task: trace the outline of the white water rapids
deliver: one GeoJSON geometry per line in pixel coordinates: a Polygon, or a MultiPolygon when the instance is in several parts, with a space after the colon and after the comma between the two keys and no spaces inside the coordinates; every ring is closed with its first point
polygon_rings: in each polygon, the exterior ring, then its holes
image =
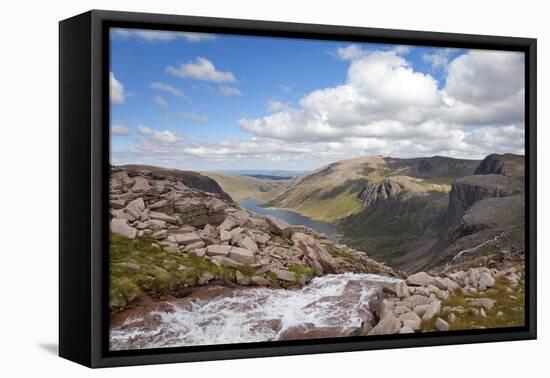
{"type": "Polygon", "coordinates": [[[292,290],[265,288],[232,288],[212,287],[199,289],[191,296],[168,302],[163,302],[163,306],[144,311],[138,311],[131,313],[120,322],[112,327],[110,337],[111,350],[117,350],[253,342],[307,338],[347,336],[358,330],[363,320],[370,320],[372,315],[369,303],[376,295],[377,286],[373,281],[394,281],[394,278],[377,275],[345,273],[314,278],[309,284],[298,290],[292,290]]]}

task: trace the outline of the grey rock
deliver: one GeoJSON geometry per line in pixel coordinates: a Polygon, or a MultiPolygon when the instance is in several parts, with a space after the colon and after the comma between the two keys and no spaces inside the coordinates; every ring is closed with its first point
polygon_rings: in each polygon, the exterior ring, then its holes
{"type": "Polygon", "coordinates": [[[414,330],[408,326],[406,325],[405,325],[399,330],[399,334],[407,334],[414,333],[414,330]]]}
{"type": "Polygon", "coordinates": [[[296,276],[294,273],[287,270],[277,269],[272,269],[272,272],[276,274],[277,279],[284,281],[293,282],[297,280],[296,276]]]}
{"type": "Polygon", "coordinates": [[[473,299],[471,298],[467,298],[467,300],[471,305],[476,306],[481,306],[487,309],[490,309],[494,307],[494,305],[495,301],[489,298],[477,298],[473,299]]]}
{"type": "Polygon", "coordinates": [[[231,248],[229,252],[228,257],[238,262],[243,264],[248,265],[252,264],[254,261],[254,253],[251,251],[247,249],[238,247],[231,247],[231,248]]]}
{"type": "Polygon", "coordinates": [[[203,240],[194,232],[188,232],[190,233],[176,234],[174,235],[177,243],[182,244],[186,244],[184,245],[200,242],[203,240]]]}
{"type": "Polygon", "coordinates": [[[134,180],[134,184],[131,189],[134,192],[141,192],[149,190],[151,187],[147,179],[141,176],[137,176],[134,180]]]}
{"type": "Polygon", "coordinates": [[[380,320],[376,326],[371,329],[368,333],[368,335],[377,335],[394,334],[398,333],[401,328],[401,321],[397,318],[390,312],[389,312],[380,320]]]}
{"type": "Polygon", "coordinates": [[[398,281],[395,286],[396,290],[396,294],[399,298],[408,297],[410,296],[409,289],[409,288],[404,280],[400,280],[402,281],[398,281]]]}
{"type": "Polygon", "coordinates": [[[129,239],[135,239],[137,235],[137,229],[134,228],[128,225],[128,219],[112,218],[110,228],[112,233],[116,234],[129,239]]]}
{"type": "Polygon", "coordinates": [[[283,220],[279,218],[267,215],[266,218],[265,218],[267,222],[273,233],[277,234],[282,235],[284,229],[288,227],[289,227],[290,224],[283,220]]]}
{"type": "Polygon", "coordinates": [[[438,317],[436,320],[435,325],[436,329],[440,331],[448,331],[450,326],[449,325],[446,321],[441,318],[438,317]]]}
{"type": "Polygon", "coordinates": [[[482,285],[488,288],[494,286],[495,282],[495,280],[489,273],[485,272],[482,272],[479,278],[479,285],[482,285]]]}
{"type": "Polygon", "coordinates": [[[437,285],[439,284],[436,279],[436,278],[432,276],[425,272],[419,272],[417,273],[412,275],[408,277],[407,276],[406,282],[408,285],[419,286],[437,285]]]}
{"type": "Polygon", "coordinates": [[[206,254],[210,256],[227,256],[229,253],[232,247],[227,245],[209,245],[206,250],[206,254]]]}
{"type": "Polygon", "coordinates": [[[414,312],[409,312],[402,314],[399,316],[399,320],[403,322],[404,326],[405,324],[412,329],[412,330],[417,331],[421,329],[422,319],[414,312]]]}
{"type": "Polygon", "coordinates": [[[214,277],[210,272],[206,272],[202,274],[199,279],[198,282],[199,285],[204,285],[214,279],[214,277]]]}

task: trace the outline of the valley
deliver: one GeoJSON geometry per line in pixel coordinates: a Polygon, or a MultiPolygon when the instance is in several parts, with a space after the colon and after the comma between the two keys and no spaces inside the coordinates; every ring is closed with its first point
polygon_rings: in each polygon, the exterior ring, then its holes
{"type": "Polygon", "coordinates": [[[110,184],[110,277],[111,349],[117,350],[240,342],[270,341],[520,326],[524,323],[525,277],[523,157],[515,155],[491,155],[480,161],[437,157],[417,159],[365,158],[343,161],[288,179],[260,173],[253,177],[219,173],[201,173],[140,165],[112,167],[110,184]],[[345,203],[345,207],[330,209],[328,204],[345,203]]]}

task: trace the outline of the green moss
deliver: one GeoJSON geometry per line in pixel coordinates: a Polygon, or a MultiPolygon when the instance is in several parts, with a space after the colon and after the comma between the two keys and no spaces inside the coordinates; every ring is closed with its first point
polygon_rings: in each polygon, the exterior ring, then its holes
{"type": "Polygon", "coordinates": [[[288,270],[294,273],[297,277],[298,278],[305,277],[309,279],[313,278],[315,276],[315,272],[313,268],[299,265],[289,265],[288,270]]]}
{"type": "Polygon", "coordinates": [[[270,271],[266,273],[266,276],[272,280],[275,281],[277,281],[277,276],[274,272],[270,271]]]}
{"type": "Polygon", "coordinates": [[[196,285],[198,280],[203,273],[210,272],[218,280],[229,283],[233,280],[236,270],[223,266],[218,266],[208,259],[191,254],[187,255],[167,252],[151,245],[156,241],[151,238],[139,238],[132,240],[123,238],[112,234],[110,241],[110,303],[111,311],[117,311],[130,305],[138,300],[150,297],[159,297],[163,295],[177,295],[183,293],[187,287],[196,285]]]}
{"type": "MultiPolygon", "coordinates": [[[[461,306],[466,310],[464,314],[455,313],[457,319],[449,325],[451,330],[462,330],[480,328],[502,328],[523,326],[525,321],[525,312],[524,284],[523,280],[511,293],[506,290],[510,287],[507,280],[503,278],[499,278],[491,289],[483,292],[463,294],[461,290],[459,290],[447,300],[442,302],[442,308],[446,306],[455,307],[461,306]],[[479,310],[480,306],[472,306],[468,300],[474,298],[489,298],[495,300],[495,304],[493,308],[484,310],[487,316],[486,318],[473,314],[468,311],[471,307],[479,310]],[[501,316],[497,316],[498,311],[502,313],[501,316]]],[[[436,330],[435,323],[436,318],[426,322],[423,322],[422,329],[426,331],[432,331],[436,330]]]]}

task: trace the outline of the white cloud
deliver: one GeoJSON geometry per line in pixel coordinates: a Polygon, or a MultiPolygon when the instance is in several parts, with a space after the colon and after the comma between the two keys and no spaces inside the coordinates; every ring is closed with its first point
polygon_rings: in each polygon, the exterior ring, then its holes
{"type": "Polygon", "coordinates": [[[114,72],[110,72],[110,100],[112,104],[123,104],[125,100],[124,86],[117,80],[113,73],[114,72]]]}
{"type": "Polygon", "coordinates": [[[211,61],[203,57],[197,57],[195,61],[191,61],[185,64],[182,64],[178,67],[168,66],[165,70],[169,73],[179,77],[187,77],[199,80],[215,82],[225,82],[232,83],[237,81],[232,72],[226,71],[218,71],[211,61]]]}
{"type": "Polygon", "coordinates": [[[142,125],[138,125],[137,128],[140,134],[149,138],[154,142],[158,142],[162,144],[169,144],[177,142],[179,139],[177,135],[169,130],[159,131],[146,127],[142,125]]]}
{"type": "Polygon", "coordinates": [[[360,46],[355,44],[352,44],[345,47],[340,47],[336,49],[336,56],[341,59],[344,60],[352,60],[357,59],[363,57],[366,53],[360,46]]]}
{"type": "Polygon", "coordinates": [[[151,88],[170,93],[171,94],[178,97],[183,97],[181,98],[189,99],[188,98],[184,92],[168,84],[160,82],[152,82],[150,85],[151,88]]]}
{"type": "Polygon", "coordinates": [[[199,114],[194,112],[177,112],[176,114],[183,117],[189,118],[197,122],[202,123],[207,123],[208,121],[208,116],[199,114]]]}
{"type": "Polygon", "coordinates": [[[170,107],[169,103],[161,96],[159,95],[152,97],[153,102],[154,102],[158,105],[164,108],[168,108],[170,107]]]}
{"type": "Polygon", "coordinates": [[[139,132],[147,138],[134,149],[114,154],[119,161],[142,161],[189,169],[224,169],[233,168],[312,169],[337,160],[370,155],[405,157],[441,155],[466,158],[481,158],[493,152],[524,153],[523,109],[524,97],[523,60],[514,54],[489,51],[468,51],[449,61],[443,71],[447,76],[445,83],[438,83],[434,77],[414,70],[413,66],[395,50],[373,51],[354,55],[352,48],[343,53],[349,63],[346,80],[342,84],[318,89],[306,94],[293,105],[274,100],[267,102],[265,115],[254,118],[244,118],[239,121],[240,127],[251,135],[247,138],[219,140],[215,142],[180,138],[170,131],[159,132],[149,129],[139,132]],[[159,142],[171,137],[176,139],[170,143],[159,142]],[[164,137],[152,137],[163,132],[164,137]]]}
{"type": "Polygon", "coordinates": [[[446,70],[452,53],[457,49],[447,48],[440,48],[431,53],[426,53],[422,55],[422,60],[425,62],[430,63],[433,69],[441,69],[446,70]]]}
{"type": "Polygon", "coordinates": [[[116,28],[112,30],[112,36],[121,39],[135,37],[150,42],[166,42],[179,39],[183,39],[189,42],[193,42],[210,41],[215,39],[215,35],[206,33],[185,32],[163,31],[150,30],[128,29],[116,28]]]}
{"type": "Polygon", "coordinates": [[[120,124],[113,124],[111,127],[111,134],[114,135],[128,135],[129,133],[129,129],[126,127],[120,124]]]}
{"type": "Polygon", "coordinates": [[[239,96],[242,94],[240,90],[238,88],[230,86],[223,85],[218,87],[219,92],[225,96],[239,96]]]}

